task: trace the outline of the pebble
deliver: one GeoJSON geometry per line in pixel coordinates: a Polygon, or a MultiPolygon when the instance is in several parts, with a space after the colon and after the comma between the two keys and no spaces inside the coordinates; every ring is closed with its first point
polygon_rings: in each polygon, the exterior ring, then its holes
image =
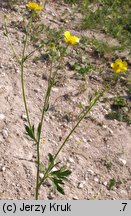
{"type": "Polygon", "coordinates": [[[78,200],[79,199],[76,195],[75,197],[74,195],[73,200],[78,200]]]}
{"type": "Polygon", "coordinates": [[[122,162],[123,165],[126,165],[127,161],[125,159],[119,158],[119,161],[122,162]]]}
{"type": "Polygon", "coordinates": [[[2,69],[4,67],[2,63],[0,63],[0,68],[2,69]]]}
{"type": "Polygon", "coordinates": [[[0,116],[0,120],[4,120],[5,119],[5,115],[1,113],[0,116]]]}
{"type": "Polygon", "coordinates": [[[41,179],[45,176],[44,175],[43,173],[40,173],[39,176],[41,179]]]}
{"type": "Polygon", "coordinates": [[[86,142],[92,142],[92,139],[90,138],[86,140],[88,141],[86,142]]]}
{"type": "Polygon", "coordinates": [[[4,129],[3,128],[2,134],[4,139],[8,138],[8,130],[4,129]]]}
{"type": "Polygon", "coordinates": [[[17,67],[15,70],[16,73],[20,74],[20,71],[17,67]]]}
{"type": "Polygon", "coordinates": [[[1,171],[4,172],[5,172],[6,168],[7,167],[2,166],[4,167],[1,167],[1,171]]]}
{"type": "Polygon", "coordinates": [[[53,93],[54,92],[58,92],[60,90],[57,88],[52,88],[53,93]]]}
{"type": "Polygon", "coordinates": [[[95,182],[99,182],[99,180],[96,176],[94,179],[95,182]]]}
{"type": "Polygon", "coordinates": [[[103,185],[106,186],[108,186],[106,185],[108,184],[106,180],[104,183],[103,181],[103,185]]]}
{"type": "Polygon", "coordinates": [[[52,200],[53,198],[54,200],[54,196],[53,192],[50,192],[48,196],[48,199],[52,200]]]}
{"type": "Polygon", "coordinates": [[[106,125],[101,126],[105,129],[109,128],[106,126],[108,125],[106,125]]]}
{"type": "Polygon", "coordinates": [[[84,187],[85,181],[80,182],[78,184],[78,188],[81,189],[84,187]]]}
{"type": "Polygon", "coordinates": [[[108,130],[109,128],[109,133],[112,134],[113,134],[113,132],[109,127],[108,130]]]}
{"type": "Polygon", "coordinates": [[[27,115],[24,114],[20,117],[25,121],[27,121],[27,115]]]}
{"type": "Polygon", "coordinates": [[[44,182],[44,183],[47,187],[51,187],[52,186],[50,182],[48,181],[44,182]]]}
{"type": "Polygon", "coordinates": [[[103,138],[104,142],[107,142],[109,140],[107,139],[109,138],[105,137],[103,138]]]}
{"type": "Polygon", "coordinates": [[[88,173],[91,173],[89,174],[94,175],[94,171],[90,169],[88,169],[88,173]]]}
{"type": "Polygon", "coordinates": [[[68,160],[70,163],[74,163],[75,162],[73,158],[70,157],[68,160]]]}
{"type": "Polygon", "coordinates": [[[85,144],[87,141],[83,136],[82,139],[85,144]]]}
{"type": "Polygon", "coordinates": [[[42,90],[40,89],[34,89],[35,94],[36,93],[38,93],[42,90]]]}

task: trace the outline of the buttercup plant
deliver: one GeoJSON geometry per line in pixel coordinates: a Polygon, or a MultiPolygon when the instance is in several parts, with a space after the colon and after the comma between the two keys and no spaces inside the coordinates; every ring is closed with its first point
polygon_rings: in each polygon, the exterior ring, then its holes
{"type": "Polygon", "coordinates": [[[114,70],[115,73],[118,73],[127,71],[127,62],[125,61],[120,60],[122,59],[116,59],[114,63],[111,64],[111,66],[114,70]]]}
{"type": "Polygon", "coordinates": [[[26,7],[31,10],[34,11],[41,11],[42,9],[42,7],[38,4],[34,2],[30,2],[26,4],[26,7]]]}
{"type": "MultiPolygon", "coordinates": [[[[59,49],[55,44],[51,44],[49,48],[50,50],[50,68],[49,72],[48,83],[44,99],[43,104],[41,117],[37,128],[35,128],[30,115],[25,92],[24,73],[25,63],[28,63],[28,59],[30,59],[35,52],[43,48],[47,44],[41,43],[37,48],[33,49],[30,53],[26,54],[28,45],[28,41],[30,37],[30,31],[32,27],[34,12],[37,13],[43,9],[39,4],[33,2],[29,2],[26,6],[27,10],[31,10],[31,14],[27,24],[25,28],[26,29],[24,37],[22,55],[18,55],[13,45],[12,44],[11,40],[6,23],[6,18],[5,16],[4,28],[4,32],[9,42],[11,48],[21,71],[21,82],[23,99],[28,123],[25,127],[26,134],[29,136],[32,141],[36,144],[37,154],[36,164],[37,168],[35,194],[35,199],[38,200],[39,198],[39,192],[42,184],[48,179],[50,179],[57,190],[59,192],[64,195],[64,191],[62,186],[72,172],[64,166],[63,166],[55,171],[52,169],[58,165],[57,158],[59,154],[69,139],[72,134],[82,121],[103,95],[107,88],[102,91],[98,91],[95,95],[90,101],[88,106],[83,109],[79,116],[78,120],[69,133],[65,138],[55,154],[53,155],[48,152],[48,164],[46,168],[42,162],[40,156],[40,150],[41,136],[44,119],[45,115],[49,109],[50,103],[50,99],[52,88],[55,84],[55,80],[57,76],[59,68],[63,62],[67,50],[70,45],[73,46],[78,44],[80,40],[77,36],[71,35],[70,31],[65,31],[63,37],[66,44],[65,46],[64,44],[62,49],[59,49]],[[57,61],[57,67],[54,68],[54,61],[57,61]],[[40,179],[40,173],[43,172],[43,175],[40,179]],[[42,167],[42,172],[41,170],[42,167]]],[[[118,64],[123,70],[127,66],[125,63],[118,64]]],[[[111,65],[115,70],[119,71],[115,63],[111,65]]],[[[119,62],[120,63],[120,59],[119,62]]]]}

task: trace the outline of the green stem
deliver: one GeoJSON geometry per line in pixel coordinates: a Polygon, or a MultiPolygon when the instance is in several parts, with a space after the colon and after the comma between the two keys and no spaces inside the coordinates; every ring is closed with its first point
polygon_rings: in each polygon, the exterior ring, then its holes
{"type": "Polygon", "coordinates": [[[54,71],[53,76],[53,83],[55,80],[56,76],[59,69],[60,68],[58,67],[62,65],[62,61],[65,55],[67,49],[69,45],[67,45],[64,50],[63,55],[60,55],[59,64],[57,67],[58,68],[54,71]]]}
{"type": "MultiPolygon", "coordinates": [[[[104,93],[106,90],[104,90],[104,91],[98,94],[96,98],[95,98],[91,101],[89,106],[87,110],[86,111],[82,111],[83,115],[81,116],[79,120],[73,128],[65,139],[64,141],[58,150],[53,159],[55,162],[55,160],[60,152],[63,148],[66,143],[69,139],[72,134],[78,126],[80,123],[90,111],[92,108],[97,102],[104,93]]],[[[47,177],[48,179],[48,174],[51,170],[53,166],[51,165],[53,164],[50,164],[45,173],[43,178],[42,179],[39,184],[39,188],[43,182],[43,180],[44,182],[47,177]]]]}
{"type": "Polygon", "coordinates": [[[42,128],[44,117],[48,107],[49,101],[51,90],[53,84],[51,79],[52,69],[52,64],[51,62],[50,75],[48,82],[48,86],[44,102],[42,113],[40,124],[40,131],[37,144],[37,171],[36,186],[36,192],[35,197],[37,201],[39,197],[39,177],[40,169],[39,171],[40,165],[40,144],[41,134],[42,128]]]}
{"type": "Polygon", "coordinates": [[[31,124],[29,116],[28,109],[27,105],[25,92],[24,81],[24,66],[22,62],[21,65],[21,79],[22,91],[23,99],[26,113],[29,126],[31,129],[31,124]]]}
{"type": "Polygon", "coordinates": [[[42,45],[38,47],[31,52],[27,55],[24,57],[24,61],[25,61],[31,57],[35,52],[41,49],[44,45],[42,43],[42,45]]]}
{"type": "Polygon", "coordinates": [[[40,142],[37,142],[37,170],[36,183],[36,188],[35,199],[38,200],[39,196],[39,187],[38,189],[39,181],[39,174],[40,160],[40,150],[39,145],[40,147],[40,142]]]}
{"type": "Polygon", "coordinates": [[[10,36],[9,36],[7,27],[6,22],[6,18],[4,18],[4,24],[5,36],[7,37],[9,44],[16,59],[19,65],[21,62],[19,56],[16,52],[16,51],[11,41],[10,36]]]}

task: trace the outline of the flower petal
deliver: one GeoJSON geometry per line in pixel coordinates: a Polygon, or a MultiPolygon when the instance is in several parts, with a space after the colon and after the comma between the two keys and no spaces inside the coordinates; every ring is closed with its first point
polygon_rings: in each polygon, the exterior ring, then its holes
{"type": "Polygon", "coordinates": [[[67,32],[64,32],[64,36],[67,38],[69,38],[71,36],[69,31],[65,31],[67,32]]]}
{"type": "Polygon", "coordinates": [[[123,66],[126,67],[127,67],[127,62],[125,61],[123,61],[123,66]]]}
{"type": "Polygon", "coordinates": [[[114,68],[115,66],[115,64],[113,63],[111,63],[111,67],[114,68]]]}

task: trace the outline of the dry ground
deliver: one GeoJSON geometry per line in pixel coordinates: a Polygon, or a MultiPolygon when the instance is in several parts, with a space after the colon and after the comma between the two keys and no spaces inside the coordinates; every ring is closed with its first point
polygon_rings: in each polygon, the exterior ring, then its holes
{"type": "MultiPolygon", "coordinates": [[[[110,110],[110,103],[100,101],[91,113],[91,118],[86,118],[80,125],[59,156],[61,163],[65,164],[73,171],[68,181],[65,185],[65,195],[56,194],[52,194],[50,184],[43,185],[41,191],[41,199],[131,199],[131,127],[125,123],[106,119],[105,116],[110,110]],[[115,185],[110,191],[108,187],[111,179],[115,179],[115,185]]],[[[12,32],[12,38],[18,53],[22,45],[17,38],[21,33],[19,29],[12,27],[11,21],[16,21],[20,19],[23,6],[15,11],[7,10],[4,6],[0,10],[0,102],[0,180],[0,199],[34,199],[36,167],[34,162],[36,158],[36,146],[28,140],[24,133],[24,121],[22,117],[25,114],[21,91],[20,74],[19,68],[12,56],[8,43],[3,33],[2,22],[4,13],[9,14],[9,31],[12,32]]],[[[90,92],[101,86],[101,75],[95,71],[91,74],[92,79],[88,79],[88,86],[86,91],[81,94],[77,94],[79,85],[84,81],[73,78],[74,71],[72,71],[66,66],[63,72],[63,77],[58,85],[54,87],[51,97],[51,105],[49,111],[46,116],[43,131],[43,141],[41,144],[41,155],[44,160],[48,152],[53,153],[57,150],[60,144],[74,123],[79,110],[77,105],[80,101],[85,105],[90,92]]],[[[29,65],[26,65],[25,74],[26,96],[27,94],[29,108],[32,118],[36,125],[38,124],[38,118],[40,118],[40,108],[42,105],[43,94],[47,85],[47,80],[43,78],[43,74],[46,76],[48,65],[42,62],[34,63],[30,61],[29,65]]],[[[55,28],[63,27],[70,30],[74,33],[79,36],[83,34],[91,35],[93,33],[88,31],[78,32],[73,25],[77,23],[77,18],[72,24],[72,20],[67,18],[68,23],[63,23],[60,18],[64,11],[70,15],[71,11],[65,4],[59,5],[56,3],[51,3],[46,6],[45,12],[42,16],[42,21],[55,28]]],[[[113,97],[112,93],[109,93],[104,96],[109,98],[113,97]]],[[[91,56],[89,56],[93,63],[97,60],[91,56]]],[[[122,94],[127,94],[123,90],[122,94]]],[[[103,34],[102,37],[106,39],[103,34]]]]}

